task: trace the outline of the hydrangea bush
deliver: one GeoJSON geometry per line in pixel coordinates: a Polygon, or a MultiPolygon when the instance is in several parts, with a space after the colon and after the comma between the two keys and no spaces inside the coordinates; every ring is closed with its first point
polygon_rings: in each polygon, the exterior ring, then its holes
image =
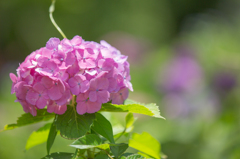
{"type": "Polygon", "coordinates": [[[130,81],[129,68],[129,64],[127,61],[127,56],[121,55],[120,51],[119,51],[103,40],[99,44],[95,42],[84,41],[80,36],[75,36],[73,39],[69,40],[65,38],[61,41],[57,38],[50,38],[45,47],[42,48],[31,53],[17,69],[17,76],[11,73],[10,77],[13,83],[12,88],[12,93],[16,93],[17,101],[20,102],[23,108],[26,113],[30,112],[35,117],[37,113],[36,109],[42,109],[46,106],[49,113],[63,114],[67,111],[67,106],[72,100],[72,103],[77,103],[77,113],[81,115],[88,113],[94,113],[100,110],[102,104],[110,101],[114,104],[122,104],[124,100],[128,98],[128,90],[133,91],[132,85],[130,81]]]}
{"type": "MultiPolygon", "coordinates": [[[[133,129],[133,124],[135,120],[133,113],[138,113],[163,119],[158,108],[155,104],[143,104],[128,99],[129,91],[133,91],[130,75],[129,64],[127,61],[127,56],[121,54],[121,52],[103,40],[99,43],[83,40],[81,36],[76,36],[69,40],[62,34],[65,39],[50,38],[45,47],[43,47],[33,52],[21,63],[17,69],[17,76],[10,72],[10,77],[13,82],[11,92],[16,94],[16,102],[20,103],[26,113],[19,117],[16,123],[6,125],[2,131],[10,130],[19,127],[44,121],[53,120],[32,133],[27,141],[25,149],[27,150],[42,143],[46,142],[47,155],[43,159],[119,159],[130,159],[153,158],[160,159],[160,145],[158,141],[145,131],[141,134],[131,133],[133,129]],[[49,154],[55,139],[59,133],[64,139],[74,140],[70,146],[75,148],[75,152],[71,153],[67,152],[58,152],[49,154]],[[118,125],[112,125],[102,112],[127,112],[125,126],[118,125]],[[126,153],[129,146],[139,151],[138,153],[126,153]],[[121,142],[116,142],[122,137],[121,142]]],[[[60,33],[62,33],[56,24],[52,17],[55,1],[53,0],[50,9],[50,18],[60,33]]]]}

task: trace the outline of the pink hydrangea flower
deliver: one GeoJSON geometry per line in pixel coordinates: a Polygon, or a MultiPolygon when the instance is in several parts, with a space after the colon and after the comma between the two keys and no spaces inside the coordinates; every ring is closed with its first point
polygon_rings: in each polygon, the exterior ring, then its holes
{"type": "Polygon", "coordinates": [[[97,102],[94,102],[90,101],[88,96],[90,95],[87,93],[83,94],[80,94],[78,95],[76,100],[77,104],[77,107],[76,107],[78,114],[83,115],[81,114],[90,113],[94,113],[100,110],[101,108],[101,103],[97,102]]]}
{"type": "Polygon", "coordinates": [[[44,108],[47,104],[49,97],[47,93],[47,89],[43,86],[44,85],[40,83],[36,83],[33,87],[29,89],[26,95],[26,98],[27,102],[33,105],[35,105],[40,109],[44,108]]]}
{"type": "Polygon", "coordinates": [[[43,47],[27,56],[23,63],[17,68],[17,76],[11,73],[10,72],[10,77],[13,82],[11,92],[16,94],[17,100],[23,107],[23,109],[26,113],[30,113],[35,117],[37,114],[37,109],[42,109],[47,105],[47,111],[51,113],[62,114],[67,110],[67,105],[74,99],[73,96],[77,95],[77,100],[71,103],[77,103],[76,107],[79,114],[92,113],[99,111],[102,104],[110,101],[111,99],[114,104],[122,104],[124,100],[128,97],[128,90],[133,90],[130,80],[129,68],[129,64],[127,61],[127,56],[122,55],[119,50],[113,47],[105,41],[101,41],[100,43],[85,41],[80,36],[76,36],[70,40],[66,39],[60,40],[57,38],[50,38],[45,47],[43,47]]]}
{"type": "Polygon", "coordinates": [[[107,90],[109,86],[109,82],[107,78],[101,77],[97,78],[95,78],[90,81],[89,95],[89,99],[92,103],[93,102],[105,103],[109,101],[110,95],[108,91],[107,90]]]}
{"type": "Polygon", "coordinates": [[[124,101],[128,98],[129,92],[127,87],[123,88],[119,91],[116,93],[111,93],[111,99],[113,104],[123,104],[124,101]]]}
{"type": "Polygon", "coordinates": [[[89,88],[89,82],[90,81],[86,80],[86,77],[80,74],[76,74],[76,75],[68,80],[68,83],[70,87],[70,89],[72,93],[72,94],[77,95],[80,93],[85,93],[89,88]]]}

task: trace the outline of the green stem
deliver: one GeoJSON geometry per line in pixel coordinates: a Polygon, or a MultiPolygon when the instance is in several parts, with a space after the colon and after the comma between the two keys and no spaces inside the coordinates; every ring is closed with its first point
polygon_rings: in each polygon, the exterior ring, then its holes
{"type": "Polygon", "coordinates": [[[55,27],[59,32],[62,36],[63,38],[67,38],[63,32],[60,28],[56,23],[53,17],[52,13],[54,12],[55,8],[55,4],[56,0],[52,0],[52,3],[49,9],[49,16],[51,21],[55,27]]]}
{"type": "Polygon", "coordinates": [[[84,159],[88,159],[86,158],[88,157],[84,156],[84,152],[87,150],[76,149],[76,155],[75,159],[79,159],[77,158],[82,157],[84,159]]]}
{"type": "Polygon", "coordinates": [[[94,159],[95,153],[94,155],[94,150],[91,149],[87,149],[88,159],[94,159]]]}
{"type": "Polygon", "coordinates": [[[126,127],[124,130],[116,140],[115,138],[115,143],[126,131],[126,127]]]}
{"type": "Polygon", "coordinates": [[[113,159],[109,153],[105,150],[102,151],[105,151],[109,158],[112,159],[113,159]]]}
{"type": "Polygon", "coordinates": [[[72,106],[75,107],[76,101],[76,95],[73,95],[71,103],[72,106]]]}

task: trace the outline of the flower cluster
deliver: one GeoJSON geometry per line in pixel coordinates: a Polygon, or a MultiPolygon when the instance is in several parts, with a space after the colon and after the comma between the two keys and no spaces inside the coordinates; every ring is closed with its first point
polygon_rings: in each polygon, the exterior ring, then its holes
{"type": "Polygon", "coordinates": [[[17,101],[21,103],[25,112],[30,112],[34,117],[36,114],[36,109],[42,109],[47,105],[47,111],[51,113],[62,114],[66,111],[68,103],[69,104],[73,98],[73,102],[77,102],[76,110],[80,114],[96,112],[101,109],[102,104],[110,101],[114,104],[122,104],[124,100],[128,97],[128,89],[133,91],[129,73],[129,64],[127,61],[127,56],[121,55],[120,51],[113,47],[105,41],[101,41],[100,43],[85,41],[79,36],[75,36],[72,40],[64,39],[61,41],[57,38],[50,38],[45,47],[42,48],[31,53],[17,69],[17,76],[10,72],[10,77],[13,83],[11,93],[16,93],[17,101]]]}

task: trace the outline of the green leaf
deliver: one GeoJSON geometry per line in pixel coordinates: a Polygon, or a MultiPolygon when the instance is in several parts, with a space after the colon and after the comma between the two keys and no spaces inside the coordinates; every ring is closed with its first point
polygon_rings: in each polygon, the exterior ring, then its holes
{"type": "Polygon", "coordinates": [[[95,157],[93,158],[96,159],[110,159],[108,155],[106,154],[102,154],[98,155],[95,157]]]}
{"type": "Polygon", "coordinates": [[[153,159],[153,158],[146,154],[142,152],[138,152],[138,154],[144,157],[144,158],[153,159]]]}
{"type": "Polygon", "coordinates": [[[42,158],[43,159],[72,159],[74,155],[73,153],[59,152],[55,152],[57,153],[53,153],[42,158]]]}
{"type": "Polygon", "coordinates": [[[36,131],[33,132],[28,139],[26,144],[25,149],[27,150],[35,146],[43,143],[47,141],[48,135],[51,125],[51,123],[49,123],[40,128],[36,131]]]}
{"type": "Polygon", "coordinates": [[[111,146],[110,147],[111,151],[116,158],[117,159],[118,157],[119,156],[123,154],[126,150],[128,148],[128,144],[122,143],[118,143],[120,144],[110,144],[111,146]]]}
{"type": "Polygon", "coordinates": [[[103,144],[101,138],[98,136],[94,134],[88,134],[86,135],[82,137],[81,137],[73,142],[70,146],[73,147],[80,149],[98,148],[106,150],[107,149],[109,149],[109,144],[103,144]]]}
{"type": "MultiPolygon", "coordinates": [[[[140,155],[140,154],[133,154],[133,153],[124,153],[119,159],[146,159],[146,158],[140,155]]],[[[149,159],[148,157],[147,159],[149,159]]],[[[150,157],[151,158],[151,157],[150,157]]]]}
{"type": "Polygon", "coordinates": [[[107,139],[112,143],[115,143],[113,136],[113,132],[111,123],[101,114],[99,113],[94,114],[96,115],[96,119],[94,121],[94,125],[93,123],[92,129],[97,133],[101,135],[107,139]]]}
{"type": "Polygon", "coordinates": [[[95,114],[89,114],[79,115],[76,111],[72,106],[68,106],[68,108],[66,112],[62,115],[56,115],[55,123],[57,130],[59,130],[62,137],[69,139],[76,139],[84,135],[89,131],[94,119],[95,119],[95,114]]]}
{"type": "Polygon", "coordinates": [[[148,133],[147,132],[143,132],[142,134],[133,133],[132,139],[129,140],[129,146],[142,152],[157,159],[160,159],[160,146],[159,142],[148,133]]]}
{"type": "Polygon", "coordinates": [[[52,122],[51,127],[48,135],[47,142],[47,153],[49,156],[50,150],[53,144],[57,134],[57,130],[55,124],[53,123],[52,122]]]}
{"type": "Polygon", "coordinates": [[[132,126],[135,120],[133,114],[134,113],[128,113],[125,118],[126,124],[126,129],[132,126]]]}
{"type": "MultiPolygon", "coordinates": [[[[126,159],[146,159],[146,158],[138,154],[132,154],[134,155],[127,156],[126,159]]],[[[148,157],[148,159],[149,159],[149,158],[148,157]]]]}
{"type": "Polygon", "coordinates": [[[134,118],[133,113],[128,113],[125,118],[125,123],[126,121],[125,128],[123,126],[119,125],[115,125],[113,128],[114,136],[116,142],[122,135],[127,135],[132,131],[134,127],[133,128],[133,124],[137,118],[134,118]]]}
{"type": "Polygon", "coordinates": [[[157,105],[153,103],[149,104],[145,104],[136,102],[132,100],[128,100],[127,98],[124,105],[119,105],[115,104],[107,103],[102,104],[102,107],[100,111],[117,112],[124,112],[137,113],[146,115],[151,116],[158,117],[156,118],[161,118],[166,119],[160,115],[160,112],[158,106],[155,106],[157,105]]]}
{"type": "Polygon", "coordinates": [[[20,117],[18,119],[16,124],[13,124],[5,125],[4,129],[2,131],[6,130],[10,130],[15,128],[27,125],[37,123],[42,121],[46,121],[49,120],[55,116],[56,115],[52,113],[48,113],[47,110],[48,109],[39,109],[37,110],[37,114],[36,116],[32,116],[30,113],[26,113],[24,114],[20,117]]]}

